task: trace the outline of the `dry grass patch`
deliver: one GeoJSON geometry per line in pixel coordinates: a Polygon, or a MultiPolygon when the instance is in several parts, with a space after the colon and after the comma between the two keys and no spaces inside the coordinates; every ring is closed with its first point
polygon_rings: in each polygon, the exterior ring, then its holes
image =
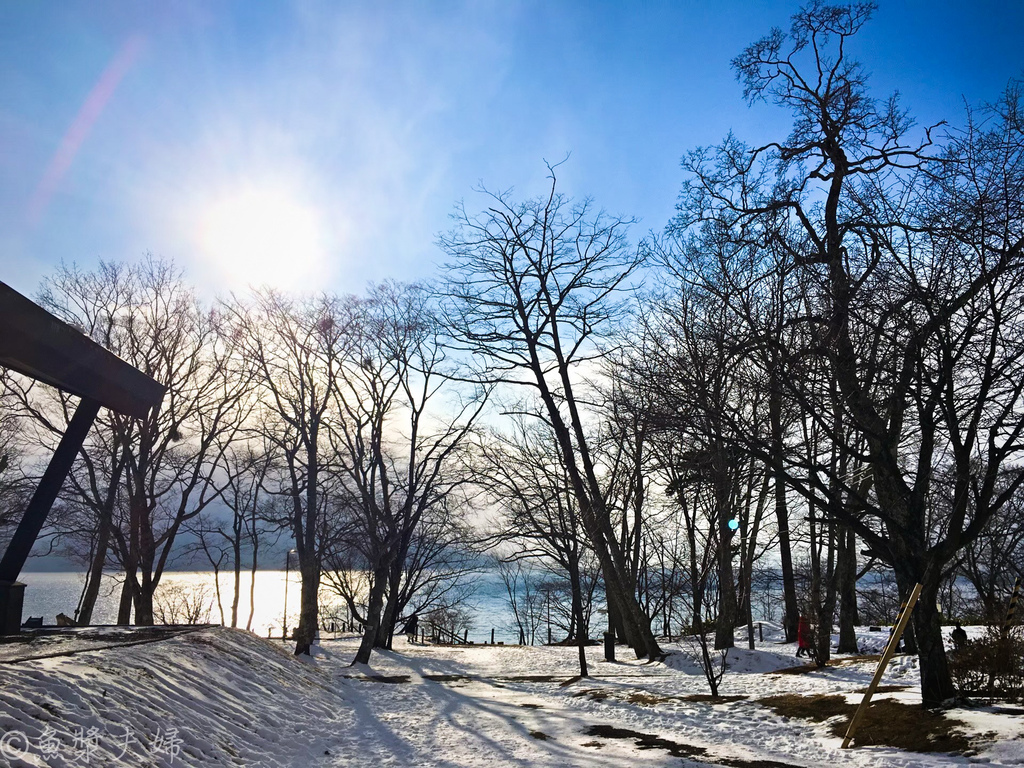
{"type": "Polygon", "coordinates": [[[862,663],[871,662],[877,664],[881,658],[881,654],[860,654],[858,655],[847,656],[832,659],[828,662],[828,666],[841,666],[862,663]]]}
{"type": "Polygon", "coordinates": [[[356,677],[354,679],[387,684],[402,684],[411,682],[411,675],[367,675],[363,677],[356,677]]]}
{"type": "Polygon", "coordinates": [[[713,696],[709,694],[693,694],[684,696],[668,695],[659,695],[646,692],[635,691],[624,696],[619,692],[607,689],[586,689],[573,694],[575,697],[586,696],[595,701],[605,701],[609,699],[621,700],[631,704],[650,707],[678,702],[714,704],[724,704],[748,699],[747,695],[713,696]]]}
{"type": "Polygon", "coordinates": [[[563,677],[552,675],[522,675],[518,676],[509,676],[500,678],[512,682],[538,682],[542,683],[553,682],[563,682],[563,677]]]}
{"type": "Polygon", "coordinates": [[[808,664],[775,670],[772,674],[776,675],[789,675],[804,674],[819,669],[815,664],[808,664]]]}
{"type": "MultiPolygon", "coordinates": [[[[934,752],[964,754],[972,750],[972,743],[965,734],[954,729],[965,727],[965,723],[937,712],[883,698],[871,704],[853,740],[853,746],[884,746],[921,753],[934,752]]],[[[838,737],[844,736],[857,705],[847,703],[844,696],[835,695],[800,696],[794,693],[763,698],[758,701],[781,715],[821,722],[836,718],[829,728],[831,734],[838,737]]]]}
{"type": "Polygon", "coordinates": [[[749,698],[747,695],[725,695],[713,696],[709,694],[692,694],[679,698],[683,701],[698,703],[721,704],[745,700],[749,698]]]}
{"type": "Polygon", "coordinates": [[[423,674],[421,677],[425,680],[436,682],[468,682],[473,680],[472,676],[457,674],[423,674]]]}

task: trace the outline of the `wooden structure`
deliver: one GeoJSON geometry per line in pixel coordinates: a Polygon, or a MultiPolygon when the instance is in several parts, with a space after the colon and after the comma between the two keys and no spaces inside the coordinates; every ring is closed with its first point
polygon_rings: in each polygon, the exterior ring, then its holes
{"type": "Polygon", "coordinates": [[[892,634],[881,656],[873,678],[865,692],[864,696],[849,725],[841,746],[842,750],[849,748],[861,720],[866,713],[872,697],[881,680],[887,666],[899,646],[900,640],[912,615],[913,610],[922,590],[922,584],[918,583],[914,587],[909,597],[902,607],[892,634]]]}
{"type": "Polygon", "coordinates": [[[104,407],[128,416],[143,418],[162,402],[165,387],[122,360],[70,325],[60,320],[0,281],[0,365],[80,397],[80,402],[12,537],[0,562],[0,634],[14,634],[20,630],[24,587],[17,579],[44,524],[51,508],[100,408],[104,407]]]}

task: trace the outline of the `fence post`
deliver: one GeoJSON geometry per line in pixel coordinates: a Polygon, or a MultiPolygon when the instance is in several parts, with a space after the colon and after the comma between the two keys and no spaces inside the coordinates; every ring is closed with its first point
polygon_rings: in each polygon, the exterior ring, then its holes
{"type": "Polygon", "coordinates": [[[615,635],[614,631],[608,631],[604,633],[604,645],[605,661],[611,662],[615,662],[615,635]]]}

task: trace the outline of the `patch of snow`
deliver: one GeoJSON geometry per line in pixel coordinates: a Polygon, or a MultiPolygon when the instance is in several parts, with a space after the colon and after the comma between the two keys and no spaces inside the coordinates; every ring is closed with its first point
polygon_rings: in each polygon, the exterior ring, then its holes
{"type": "MultiPolygon", "coordinates": [[[[780,628],[764,626],[765,640],[753,650],[733,648],[721,694],[743,698],[709,704],[703,676],[679,643],[666,644],[665,663],[628,658],[628,648],[618,647],[619,662],[604,663],[599,645],[587,649],[592,677],[578,680],[577,648],[501,646],[437,647],[395,639],[394,651],[375,651],[369,665],[351,665],[359,638],[324,640],[311,657],[296,661],[290,647],[236,630],[204,629],[147,643],[91,651],[69,633],[72,654],[0,664],[0,752],[11,766],[151,765],[164,766],[432,766],[448,768],[677,766],[707,762],[770,761],[797,766],[962,766],[971,763],[1024,764],[1024,716],[983,708],[954,711],[974,734],[991,734],[977,756],[919,754],[881,748],[842,750],[825,725],[782,717],[756,700],[776,693],[839,694],[856,703],[874,671],[875,662],[852,659],[837,666],[788,674],[780,671],[802,665],[793,644],[783,644],[780,628]],[[628,732],[662,739],[642,749],[628,732]]],[[[882,683],[910,687],[877,695],[919,704],[917,660],[900,656],[889,665],[882,683]]],[[[864,649],[873,634],[858,631],[864,649]]]]}

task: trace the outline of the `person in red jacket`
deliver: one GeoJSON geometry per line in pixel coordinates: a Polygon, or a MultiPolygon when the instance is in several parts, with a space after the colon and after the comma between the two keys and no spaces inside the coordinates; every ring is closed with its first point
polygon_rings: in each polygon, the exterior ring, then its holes
{"type": "Polygon", "coordinates": [[[797,635],[797,640],[798,648],[795,656],[800,657],[807,656],[809,657],[813,655],[812,646],[812,632],[808,621],[806,617],[800,616],[798,624],[797,635]]]}

